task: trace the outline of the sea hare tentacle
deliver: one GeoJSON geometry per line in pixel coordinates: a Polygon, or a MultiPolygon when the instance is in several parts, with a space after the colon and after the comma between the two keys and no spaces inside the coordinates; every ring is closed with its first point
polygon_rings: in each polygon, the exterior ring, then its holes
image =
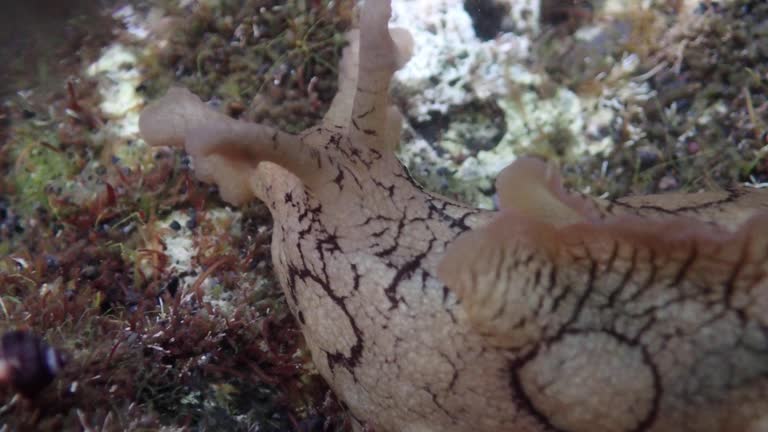
{"type": "Polygon", "coordinates": [[[140,131],[150,145],[184,146],[193,158],[198,178],[218,185],[223,198],[236,205],[255,197],[265,202],[274,217],[272,257],[276,274],[318,370],[346,405],[358,431],[364,423],[377,431],[446,432],[656,431],[760,431],[768,420],[768,193],[734,189],[715,193],[602,201],[565,191],[556,170],[535,159],[521,159],[503,171],[497,180],[501,209],[497,214],[454,203],[426,191],[413,181],[394,155],[403,119],[389,103],[388,86],[393,73],[410,55],[412,41],[405,31],[387,30],[390,1],[366,0],[361,13],[361,31],[351,31],[340,67],[339,91],[322,123],[295,136],[219,115],[186,90],[174,89],[142,112],[140,131]]]}
{"type": "Polygon", "coordinates": [[[397,30],[392,34],[388,28],[388,19],[391,13],[391,5],[389,1],[368,2],[361,12],[360,25],[365,31],[360,32],[358,75],[351,119],[352,127],[349,132],[353,142],[362,142],[371,148],[386,149],[382,146],[380,136],[384,134],[390,106],[389,87],[392,76],[410,57],[412,42],[409,32],[402,30],[397,30]]]}
{"type": "Polygon", "coordinates": [[[357,86],[360,30],[356,29],[352,29],[346,33],[347,46],[343,50],[338,70],[338,89],[329,109],[326,113],[323,120],[323,125],[329,128],[336,127],[340,132],[347,133],[349,125],[357,86]]]}
{"type": "Polygon", "coordinates": [[[231,119],[213,110],[186,89],[172,87],[166,95],[146,108],[140,119],[140,130],[143,137],[153,145],[165,145],[184,148],[193,156],[201,158],[215,154],[233,161],[239,161],[237,168],[251,168],[264,161],[278,164],[300,178],[303,183],[310,187],[318,185],[332,174],[331,167],[334,163],[328,152],[304,142],[299,136],[291,135],[263,125],[242,122],[231,119]]]}

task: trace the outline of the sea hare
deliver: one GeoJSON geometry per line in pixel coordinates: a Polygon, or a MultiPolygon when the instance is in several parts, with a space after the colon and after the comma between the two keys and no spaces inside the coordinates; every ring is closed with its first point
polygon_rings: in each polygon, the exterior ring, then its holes
{"type": "Polygon", "coordinates": [[[398,161],[393,150],[399,140],[401,117],[390,105],[388,89],[392,75],[408,58],[412,41],[406,31],[389,29],[390,1],[368,0],[361,9],[360,31],[351,31],[340,69],[339,91],[322,123],[294,136],[264,126],[236,121],[214,111],[186,90],[175,88],[143,111],[140,124],[142,136],[152,145],[184,147],[193,158],[198,178],[218,185],[222,198],[236,205],[255,197],[267,204],[275,220],[272,248],[274,268],[320,373],[346,405],[356,427],[384,431],[755,431],[768,429],[768,193],[739,189],[703,194],[640,197],[608,202],[564,191],[558,175],[542,161],[523,157],[502,172],[497,182],[501,207],[499,213],[475,209],[422,190],[398,161]]]}

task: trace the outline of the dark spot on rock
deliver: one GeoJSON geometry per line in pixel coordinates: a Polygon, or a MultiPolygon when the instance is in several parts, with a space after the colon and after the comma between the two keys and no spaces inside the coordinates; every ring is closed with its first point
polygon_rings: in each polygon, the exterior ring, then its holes
{"type": "Polygon", "coordinates": [[[509,13],[509,6],[503,2],[496,0],[464,0],[464,8],[472,19],[475,32],[478,37],[482,40],[491,40],[500,32],[503,18],[509,13]]]}
{"type": "Polygon", "coordinates": [[[195,210],[194,209],[190,209],[189,214],[189,219],[185,224],[186,227],[191,230],[195,229],[197,225],[197,214],[195,210]]]}
{"type": "Polygon", "coordinates": [[[89,265],[82,268],[79,274],[80,277],[83,278],[90,280],[94,280],[98,277],[100,273],[98,267],[94,265],[89,265]]]}
{"type": "Polygon", "coordinates": [[[179,278],[177,277],[172,277],[168,282],[165,287],[165,290],[173,297],[175,297],[177,293],[179,285],[179,278]]]}
{"type": "Polygon", "coordinates": [[[52,255],[47,255],[45,258],[46,266],[49,271],[54,271],[58,269],[60,265],[59,261],[57,257],[52,255]]]}
{"type": "Polygon", "coordinates": [[[637,149],[637,155],[639,166],[640,171],[646,170],[656,165],[661,161],[662,155],[660,151],[657,147],[653,146],[643,146],[637,149]]]}
{"type": "Polygon", "coordinates": [[[496,147],[506,132],[507,128],[504,112],[494,101],[476,101],[458,109],[454,109],[445,114],[432,111],[430,120],[422,122],[414,122],[414,129],[427,141],[433,146],[438,153],[445,154],[445,149],[439,144],[445,139],[457,143],[461,143],[468,152],[473,155],[480,151],[488,151],[496,147]]]}

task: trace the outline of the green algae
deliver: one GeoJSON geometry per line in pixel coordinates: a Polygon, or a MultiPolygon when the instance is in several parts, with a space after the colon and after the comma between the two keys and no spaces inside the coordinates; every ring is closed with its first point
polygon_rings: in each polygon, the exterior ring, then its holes
{"type": "Polygon", "coordinates": [[[11,174],[18,199],[17,208],[22,216],[31,217],[37,209],[51,210],[47,190],[56,183],[61,184],[71,179],[77,173],[77,167],[71,157],[61,148],[57,138],[50,128],[38,126],[30,122],[18,130],[12,142],[8,144],[13,148],[12,156],[15,163],[11,174]]]}

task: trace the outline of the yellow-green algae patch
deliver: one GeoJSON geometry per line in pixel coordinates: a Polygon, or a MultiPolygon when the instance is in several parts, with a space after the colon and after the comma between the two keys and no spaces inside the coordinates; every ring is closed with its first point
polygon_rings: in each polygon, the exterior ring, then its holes
{"type": "Polygon", "coordinates": [[[71,180],[78,170],[74,160],[60,145],[55,133],[49,125],[32,122],[28,122],[16,130],[14,136],[8,144],[11,148],[11,157],[14,162],[11,174],[15,188],[15,197],[18,201],[16,207],[21,215],[25,217],[32,217],[36,209],[41,209],[51,210],[48,192],[49,188],[61,187],[71,180]]]}

